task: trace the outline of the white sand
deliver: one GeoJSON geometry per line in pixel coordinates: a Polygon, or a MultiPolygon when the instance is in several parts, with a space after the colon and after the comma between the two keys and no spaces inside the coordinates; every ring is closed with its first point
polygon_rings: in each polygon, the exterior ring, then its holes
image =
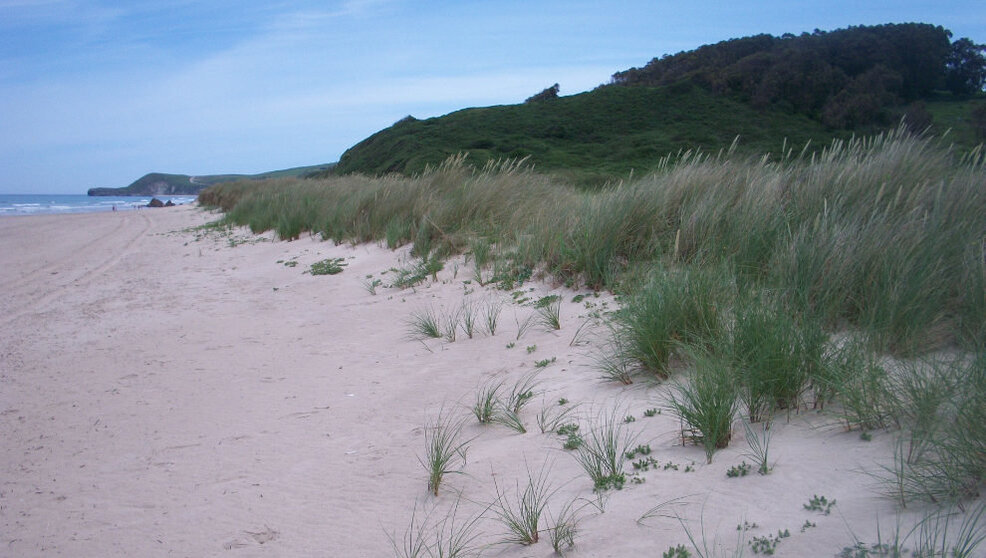
{"type": "MultiPolygon", "coordinates": [[[[834,415],[808,412],[776,422],[771,446],[772,474],[731,479],[725,473],[748,449],[741,430],[709,466],[700,448],[679,444],[678,421],[667,413],[645,419],[646,408],[665,408],[666,387],[602,383],[590,364],[603,336],[600,330],[589,345],[568,344],[590,309],[571,301],[573,293],[533,283],[537,296],[557,291],[564,297],[560,332],[533,328],[518,342],[515,318],[525,319],[533,310],[511,303],[510,293],[468,285],[469,267],[448,264],[436,283],[405,291],[380,287],[372,296],[360,282],[398,264],[400,254],[374,246],[338,246],[308,238],[293,242],[253,242],[230,247],[228,238],[181,231],[216,218],[192,207],[131,212],[0,219],[0,542],[1,556],[393,556],[388,533],[404,533],[413,511],[440,520],[461,493],[460,522],[495,500],[494,482],[512,498],[517,482],[548,464],[553,487],[552,510],[577,497],[583,516],[573,556],[655,556],[688,539],[677,518],[657,517],[637,523],[649,508],[680,497],[687,503],[673,508],[700,537],[702,516],[708,542],[735,546],[740,522],[757,523],[746,539],[787,529],[792,534],[777,545],[777,556],[833,556],[857,537],[875,543],[878,517],[885,536],[895,525],[894,507],[872,475],[891,461],[892,434],[877,432],[869,443],[840,427],[834,415]],[[647,481],[607,493],[603,513],[598,513],[590,481],[556,436],[539,433],[536,414],[562,397],[580,405],[583,418],[619,406],[637,419],[629,425],[662,467],[639,475],[647,481]],[[505,299],[499,333],[447,341],[409,341],[404,321],[414,310],[455,308],[472,288],[471,300],[505,299]],[[534,369],[534,360],[556,358],[540,375],[540,393],[522,413],[528,433],[478,424],[468,411],[478,386],[495,377],[511,383],[534,369]],[[447,476],[440,498],[430,496],[418,457],[424,454],[423,426],[443,410],[468,419],[464,433],[472,438],[464,474],[447,476]],[[318,277],[303,273],[312,262],[329,257],[345,257],[350,265],[340,275],[318,277]],[[837,500],[830,516],[802,509],[814,494],[837,500]],[[818,525],[802,532],[806,519],[818,525]],[[297,260],[296,268],[275,262],[297,260]],[[679,470],[662,470],[671,461],[679,470]]],[[[534,546],[496,545],[486,550],[487,556],[550,556],[553,552],[546,536],[534,546]]],[[[494,518],[477,522],[478,543],[497,542],[504,528],[494,518]]],[[[608,297],[588,298],[600,311],[608,297]]]]}

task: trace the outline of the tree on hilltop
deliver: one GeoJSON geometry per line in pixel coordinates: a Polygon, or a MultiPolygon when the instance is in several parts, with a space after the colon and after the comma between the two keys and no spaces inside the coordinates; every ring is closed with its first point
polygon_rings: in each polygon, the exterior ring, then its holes
{"type": "Polygon", "coordinates": [[[557,98],[560,88],[558,83],[555,84],[532,96],[526,99],[524,103],[533,103],[557,98]]]}
{"type": "Polygon", "coordinates": [[[970,96],[982,91],[986,82],[986,45],[975,43],[966,37],[954,41],[947,60],[946,81],[946,88],[956,96],[970,96]]]}

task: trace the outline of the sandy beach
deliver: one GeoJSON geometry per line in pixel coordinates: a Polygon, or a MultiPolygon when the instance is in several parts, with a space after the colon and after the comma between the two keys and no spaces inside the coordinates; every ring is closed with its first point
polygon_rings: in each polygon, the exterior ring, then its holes
{"type": "Polygon", "coordinates": [[[525,283],[522,296],[475,284],[464,260],[448,262],[435,281],[405,290],[384,287],[407,253],[370,245],[338,245],[306,237],[289,243],[237,229],[232,236],[191,230],[218,217],[194,207],[0,219],[0,555],[17,556],[394,556],[391,537],[401,540],[413,519],[441,523],[458,501],[458,524],[487,509],[473,531],[486,556],[553,556],[547,535],[535,545],[501,544],[505,530],[492,505],[500,492],[513,503],[531,475],[544,474],[552,488],[544,525],[570,501],[581,519],[571,557],[655,556],[689,540],[684,525],[725,556],[739,543],[751,555],[750,540],[789,532],[776,543],[776,556],[834,556],[856,541],[876,543],[878,521],[884,536],[897,525],[896,509],[876,475],[892,463],[893,433],[873,432],[870,442],[843,428],[834,412],[805,411],[775,420],[770,448],[771,474],[729,478],[726,471],[751,458],[742,428],[709,465],[700,447],[681,445],[679,420],[667,410],[667,386],[605,383],[592,365],[606,328],[592,325],[591,314],[616,308],[611,294],[572,302],[578,292],[543,283],[525,283]],[[634,475],[624,488],[600,495],[557,435],[541,433],[536,416],[559,406],[565,398],[584,429],[600,414],[633,415],[625,428],[651,449],[656,465],[634,475]],[[504,302],[497,333],[459,334],[456,340],[410,340],[406,320],[414,311],[457,309],[466,300],[504,302]],[[424,467],[425,429],[440,413],[465,420],[464,437],[471,440],[461,474],[446,475],[437,498],[429,493],[424,467]],[[478,423],[470,411],[479,388],[494,379],[510,385],[540,369],[535,396],[520,414],[528,432],[478,423]],[[554,294],[562,295],[561,330],[532,327],[518,339],[518,327],[534,310],[514,300],[554,294]],[[339,275],[314,276],[305,272],[313,262],[340,257],[348,264],[339,275]],[[815,495],[836,501],[829,514],[804,508],[815,495]],[[383,281],[374,294],[364,285],[375,277],[383,281]]]}

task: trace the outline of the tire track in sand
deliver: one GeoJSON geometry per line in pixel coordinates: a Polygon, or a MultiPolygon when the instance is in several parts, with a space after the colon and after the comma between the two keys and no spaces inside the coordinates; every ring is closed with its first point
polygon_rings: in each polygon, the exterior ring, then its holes
{"type": "Polygon", "coordinates": [[[117,236],[128,229],[132,219],[138,219],[138,230],[128,235],[119,248],[95,250],[101,256],[95,261],[87,259],[87,264],[94,264],[75,277],[57,284],[49,283],[52,273],[43,265],[17,280],[17,286],[21,287],[21,292],[0,318],[0,323],[5,324],[13,322],[28,314],[44,312],[56,301],[72,290],[86,286],[116,265],[124,258],[134,252],[134,248],[152,227],[152,220],[143,212],[135,212],[125,216],[118,225],[109,231],[83,243],[75,252],[80,253],[91,251],[95,247],[100,247],[119,243],[117,236]],[[41,282],[40,289],[33,292],[28,289],[36,289],[41,282]]]}

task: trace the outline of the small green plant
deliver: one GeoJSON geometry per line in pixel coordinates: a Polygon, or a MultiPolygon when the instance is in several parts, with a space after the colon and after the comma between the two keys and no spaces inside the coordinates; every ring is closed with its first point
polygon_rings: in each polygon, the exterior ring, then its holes
{"type": "Polygon", "coordinates": [[[803,533],[807,531],[808,529],[812,528],[817,527],[817,524],[809,520],[805,520],[805,521],[801,528],[801,532],[803,533]]]}
{"type": "Polygon", "coordinates": [[[466,462],[466,451],[471,440],[462,440],[463,421],[454,418],[442,411],[435,420],[424,429],[425,443],[425,457],[419,461],[428,473],[428,488],[437,497],[441,484],[446,475],[461,473],[461,468],[466,462]]]}
{"type": "Polygon", "coordinates": [[[311,275],[334,275],[342,272],[344,267],[348,265],[343,258],[330,258],[311,264],[309,271],[311,275]]]}
{"type": "Polygon", "coordinates": [[[773,555],[781,539],[791,536],[788,530],[778,531],[778,535],[774,536],[769,535],[758,537],[754,537],[749,543],[754,554],[773,555]]]}
{"type": "Polygon", "coordinates": [[[636,421],[636,418],[632,415],[627,415],[624,419],[624,423],[632,423],[636,421]]]}
{"type": "Polygon", "coordinates": [[[432,521],[433,510],[423,519],[419,519],[417,505],[413,509],[408,527],[402,536],[398,537],[396,533],[388,535],[396,556],[400,558],[464,558],[468,556],[474,556],[478,549],[473,545],[478,535],[476,529],[482,514],[459,520],[459,511],[460,499],[456,499],[451,509],[440,520],[432,521]]]}
{"type": "Polygon", "coordinates": [[[728,469],[726,475],[727,477],[732,478],[747,476],[751,470],[751,466],[744,461],[739,465],[733,466],[728,469]]]}
{"type": "Polygon", "coordinates": [[[568,404],[569,402],[569,400],[563,397],[558,400],[558,405],[563,406],[568,404]]]}
{"type": "Polygon", "coordinates": [[[679,544],[675,547],[671,547],[666,551],[662,553],[662,558],[690,558],[693,556],[687,549],[684,545],[679,544]]]}
{"type": "Polygon", "coordinates": [[[660,410],[656,408],[650,408],[646,410],[645,410],[643,414],[644,416],[649,418],[652,417],[657,416],[655,415],[660,414],[660,410]]]}
{"type": "Polygon", "coordinates": [[[626,458],[631,460],[635,458],[639,455],[642,456],[647,456],[651,454],[652,450],[649,444],[640,444],[633,449],[626,452],[626,458]]]}
{"type": "Polygon", "coordinates": [[[863,430],[860,434],[860,440],[868,442],[872,441],[872,435],[868,432],[863,430]]]}
{"type": "Polygon", "coordinates": [[[429,257],[423,258],[420,263],[420,273],[423,275],[430,275],[432,278],[432,282],[437,281],[437,274],[444,269],[444,263],[440,257],[436,254],[431,254],[429,257]]]}
{"type": "Polygon", "coordinates": [[[511,343],[506,344],[506,348],[509,349],[511,349],[515,347],[516,346],[514,342],[509,342],[511,343]]]}
{"type": "Polygon", "coordinates": [[[530,345],[532,346],[527,346],[526,349],[527,354],[531,354],[537,350],[537,346],[535,345],[530,345]]]}
{"type": "Polygon", "coordinates": [[[566,436],[562,446],[564,449],[570,451],[579,449],[583,445],[584,441],[580,435],[576,433],[571,433],[566,436]]]}
{"type": "Polygon", "coordinates": [[[737,531],[747,531],[759,528],[759,525],[755,522],[744,521],[744,523],[737,525],[737,531]]]}
{"type": "Polygon", "coordinates": [[[544,368],[553,363],[556,362],[556,357],[553,357],[549,359],[536,360],[534,364],[535,368],[544,368]]]}
{"type": "Polygon", "coordinates": [[[825,515],[829,515],[832,507],[836,505],[836,500],[832,500],[830,501],[824,496],[813,495],[809,502],[803,505],[804,509],[811,511],[815,511],[823,513],[825,515]]]}
{"type": "Polygon", "coordinates": [[[381,279],[375,279],[367,278],[360,281],[363,288],[372,295],[377,295],[376,288],[382,285],[381,279]]]}
{"type": "Polygon", "coordinates": [[[574,423],[570,423],[559,426],[555,431],[558,435],[564,436],[568,436],[573,434],[577,434],[580,428],[578,424],[574,423]]]}
{"type": "Polygon", "coordinates": [[[295,260],[288,260],[290,261],[286,261],[282,264],[286,267],[289,267],[293,268],[297,266],[298,264],[299,263],[295,260]]]}

